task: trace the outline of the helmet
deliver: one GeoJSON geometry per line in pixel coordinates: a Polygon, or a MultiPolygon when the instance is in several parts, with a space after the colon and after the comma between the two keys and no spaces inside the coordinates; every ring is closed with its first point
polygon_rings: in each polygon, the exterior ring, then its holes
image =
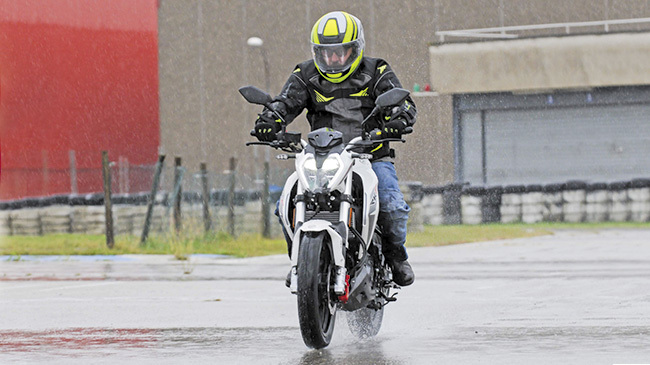
{"type": "Polygon", "coordinates": [[[316,67],[321,75],[327,80],[334,83],[340,83],[352,74],[358,67],[363,55],[365,42],[362,24],[358,18],[345,12],[335,11],[326,14],[317,21],[313,27],[311,37],[312,54],[316,67]]]}

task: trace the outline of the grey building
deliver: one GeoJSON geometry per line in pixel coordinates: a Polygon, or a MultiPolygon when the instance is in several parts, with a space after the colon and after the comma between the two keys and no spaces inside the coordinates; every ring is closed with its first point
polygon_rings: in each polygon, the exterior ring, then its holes
{"type": "MultiPolygon", "coordinates": [[[[366,55],[387,59],[407,89],[430,84],[434,91],[413,93],[419,112],[415,134],[407,136],[407,144],[397,146],[396,165],[402,180],[417,180],[432,185],[464,180],[475,184],[503,184],[576,180],[607,181],[647,176],[650,165],[650,88],[650,19],[650,0],[563,1],[559,0],[442,0],[397,2],[386,0],[317,2],[313,1],[239,1],[161,0],[159,10],[159,54],[161,149],[169,155],[181,155],[190,170],[204,160],[213,172],[227,169],[229,156],[238,157],[241,172],[252,176],[259,172],[266,153],[262,148],[243,147],[259,108],[246,104],[236,89],[250,83],[277,93],[296,64],[310,57],[308,36],[314,22],[327,11],[344,10],[358,16],[364,24],[367,42],[366,55]],[[247,46],[247,39],[254,36],[264,39],[263,47],[247,46]]],[[[302,115],[290,127],[307,133],[307,122],[302,115]]],[[[286,162],[271,161],[275,168],[289,167],[286,162]]]]}

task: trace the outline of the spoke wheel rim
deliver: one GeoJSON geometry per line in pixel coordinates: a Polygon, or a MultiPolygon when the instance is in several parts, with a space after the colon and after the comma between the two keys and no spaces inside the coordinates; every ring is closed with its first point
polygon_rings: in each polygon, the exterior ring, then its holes
{"type": "Polygon", "coordinates": [[[331,320],[336,310],[336,306],[333,296],[332,298],[333,279],[334,279],[331,255],[328,246],[324,245],[321,249],[321,255],[325,255],[322,260],[320,260],[318,279],[318,295],[321,300],[319,300],[319,314],[321,318],[321,329],[324,333],[328,330],[331,320]]]}

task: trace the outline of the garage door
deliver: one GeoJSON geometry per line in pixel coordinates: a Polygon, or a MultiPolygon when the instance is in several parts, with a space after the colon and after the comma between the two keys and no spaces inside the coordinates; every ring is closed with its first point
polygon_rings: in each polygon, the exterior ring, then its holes
{"type": "Polygon", "coordinates": [[[596,182],[616,181],[650,176],[650,104],[572,106],[492,110],[488,109],[460,112],[458,137],[460,163],[456,166],[461,170],[457,177],[474,185],[479,184],[496,185],[562,182],[575,179],[596,182]]]}

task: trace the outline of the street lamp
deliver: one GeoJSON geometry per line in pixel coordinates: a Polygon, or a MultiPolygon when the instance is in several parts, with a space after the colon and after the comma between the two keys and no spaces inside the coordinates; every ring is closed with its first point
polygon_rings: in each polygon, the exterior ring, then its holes
{"type": "Polygon", "coordinates": [[[251,37],[247,39],[247,45],[251,47],[260,48],[262,55],[264,67],[265,79],[265,91],[270,93],[270,75],[268,59],[265,46],[264,48],[264,42],[261,38],[257,37],[251,37]]]}
{"type": "MultiPolygon", "coordinates": [[[[257,37],[251,37],[247,39],[247,45],[254,48],[259,48],[261,52],[263,61],[264,68],[265,84],[265,91],[270,94],[270,75],[268,59],[265,46],[264,48],[264,42],[261,38],[257,37]]],[[[270,160],[270,153],[267,148],[265,151],[265,160],[268,161],[270,160]]]]}
{"type": "MultiPolygon", "coordinates": [[[[265,150],[264,173],[264,177],[261,197],[262,203],[263,236],[268,238],[270,235],[270,211],[269,191],[270,169],[270,152],[268,148],[265,150]]],[[[270,93],[270,77],[268,60],[265,47],[263,47],[264,41],[258,37],[251,37],[247,39],[247,45],[251,47],[260,48],[262,55],[264,67],[265,81],[265,91],[270,93]]]]}

